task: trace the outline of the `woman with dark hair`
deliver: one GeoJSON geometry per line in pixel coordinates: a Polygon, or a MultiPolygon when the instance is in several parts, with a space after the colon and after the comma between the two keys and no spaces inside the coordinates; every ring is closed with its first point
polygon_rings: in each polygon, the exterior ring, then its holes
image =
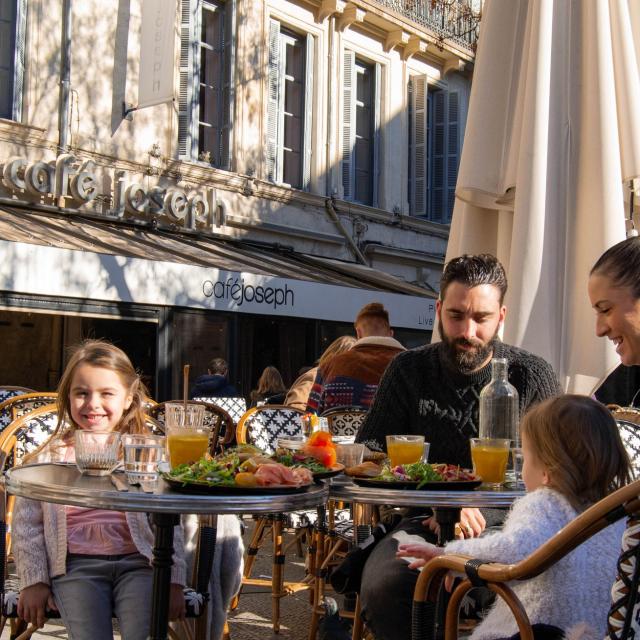
{"type": "Polygon", "coordinates": [[[287,390],[280,373],[276,367],[272,366],[267,366],[263,371],[258,381],[257,389],[252,390],[250,394],[250,407],[256,406],[259,402],[262,404],[283,404],[287,390]]]}
{"type": "Polygon", "coordinates": [[[612,341],[623,365],[640,365],[640,237],[631,237],[609,248],[598,260],[590,272],[588,287],[591,303],[597,314],[596,325],[596,334],[601,337],[606,337],[612,341]]]}

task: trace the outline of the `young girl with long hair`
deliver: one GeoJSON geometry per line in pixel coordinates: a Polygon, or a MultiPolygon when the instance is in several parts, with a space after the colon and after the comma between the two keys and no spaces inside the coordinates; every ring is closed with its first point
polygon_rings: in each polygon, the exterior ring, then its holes
{"type": "MultiPolygon", "coordinates": [[[[501,531],[476,538],[452,541],[442,548],[425,543],[398,545],[398,556],[412,558],[409,567],[418,569],[435,556],[448,553],[469,555],[489,562],[516,563],[525,558],[588,507],[630,481],[629,459],[621,441],[616,423],[606,407],[586,396],[565,395],[550,399],[532,408],[524,417],[521,426],[523,457],[523,479],[528,493],[514,503],[501,531]]],[[[609,591],[614,580],[623,522],[619,522],[594,536],[536,578],[511,584],[538,633],[535,638],[560,638],[564,632],[585,621],[604,638],[609,604],[609,591]]],[[[505,638],[517,634],[515,619],[504,602],[499,599],[471,636],[473,640],[505,638]]]]}
{"type": "MultiPolygon", "coordinates": [[[[19,617],[41,628],[45,621],[45,609],[58,610],[73,640],[105,640],[113,638],[112,617],[118,617],[122,637],[126,640],[145,640],[148,636],[151,610],[153,533],[146,514],[74,507],[17,498],[12,526],[12,541],[21,587],[18,606],[19,617]]],[[[106,342],[93,340],[82,343],[72,355],[58,387],[58,424],[49,444],[33,455],[39,460],[74,460],[74,440],[77,430],[132,432],[145,432],[143,405],[145,390],[129,359],[122,350],[106,342]]],[[[169,617],[173,619],[184,617],[185,606],[183,592],[186,574],[182,528],[177,526],[175,532],[169,617]]]]}

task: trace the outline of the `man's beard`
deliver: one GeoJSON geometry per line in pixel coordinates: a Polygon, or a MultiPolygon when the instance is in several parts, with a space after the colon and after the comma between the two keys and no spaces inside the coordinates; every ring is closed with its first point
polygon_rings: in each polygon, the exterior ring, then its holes
{"type": "Polygon", "coordinates": [[[443,345],[445,358],[451,363],[462,373],[467,374],[477,370],[484,362],[490,358],[498,341],[498,328],[491,339],[486,344],[479,339],[468,340],[465,338],[458,338],[452,339],[446,334],[441,323],[438,323],[438,332],[443,345]],[[464,346],[470,346],[474,349],[466,350],[460,350],[457,345],[464,346]]]}

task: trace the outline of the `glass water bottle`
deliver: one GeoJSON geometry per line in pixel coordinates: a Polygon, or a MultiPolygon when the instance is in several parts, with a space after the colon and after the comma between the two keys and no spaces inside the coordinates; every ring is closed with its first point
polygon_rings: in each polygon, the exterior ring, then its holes
{"type": "Polygon", "coordinates": [[[491,361],[492,369],[491,381],[481,390],[479,401],[479,438],[504,439],[511,439],[511,453],[507,470],[507,481],[520,483],[521,479],[522,458],[519,428],[519,397],[516,388],[508,382],[508,364],[505,358],[495,358],[491,361]]]}

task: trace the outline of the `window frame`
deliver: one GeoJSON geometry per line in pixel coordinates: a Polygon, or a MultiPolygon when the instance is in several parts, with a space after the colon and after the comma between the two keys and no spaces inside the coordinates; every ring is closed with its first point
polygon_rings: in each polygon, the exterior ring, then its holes
{"type": "Polygon", "coordinates": [[[291,188],[297,188],[304,191],[311,191],[312,136],[314,111],[314,75],[316,42],[314,34],[293,27],[272,16],[269,19],[269,26],[267,46],[268,52],[266,82],[266,91],[265,166],[265,178],[272,183],[291,188]],[[285,175],[284,148],[286,88],[286,48],[288,44],[293,44],[296,40],[302,44],[303,50],[304,69],[302,74],[304,90],[300,116],[302,120],[301,135],[301,160],[300,171],[301,181],[300,186],[292,186],[285,175]]]}
{"type": "Polygon", "coordinates": [[[344,47],[342,53],[342,94],[341,127],[342,136],[341,145],[341,183],[343,200],[374,207],[379,207],[380,169],[381,164],[380,153],[380,126],[382,102],[382,63],[369,59],[350,48],[344,47]],[[372,128],[371,161],[371,202],[364,202],[356,199],[356,138],[357,116],[357,84],[358,66],[365,66],[371,69],[371,124],[372,128]]]}
{"type": "MultiPolygon", "coordinates": [[[[178,118],[178,155],[180,159],[198,163],[224,170],[231,170],[233,163],[233,147],[235,116],[235,85],[236,75],[235,64],[237,40],[236,25],[236,0],[181,0],[181,15],[180,34],[181,40],[180,63],[180,78],[178,118]],[[228,118],[225,122],[225,104],[221,104],[221,113],[218,119],[219,129],[227,131],[227,157],[223,157],[222,150],[224,146],[221,139],[221,155],[218,163],[204,160],[200,148],[200,94],[202,61],[201,50],[210,46],[201,41],[202,19],[202,11],[223,11],[225,22],[224,32],[230,36],[228,57],[224,62],[222,72],[223,78],[221,92],[228,84],[228,95],[227,102],[228,118]]],[[[223,51],[228,47],[224,42],[223,51]]]]}

